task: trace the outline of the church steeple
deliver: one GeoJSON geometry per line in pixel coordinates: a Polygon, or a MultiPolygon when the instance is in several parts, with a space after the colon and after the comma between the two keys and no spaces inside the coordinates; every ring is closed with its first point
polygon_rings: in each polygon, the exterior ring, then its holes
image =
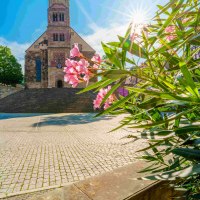
{"type": "Polygon", "coordinates": [[[58,4],[62,4],[66,6],[67,7],[69,7],[69,0],[49,0],[49,7],[52,6],[52,5],[57,3],[58,4]]]}
{"type": "Polygon", "coordinates": [[[69,5],[69,0],[49,0],[48,18],[48,26],[63,26],[68,27],[70,26],[70,22],[69,5]]]}
{"type": "Polygon", "coordinates": [[[48,17],[48,27],[47,31],[48,39],[48,43],[49,47],[53,47],[57,46],[62,47],[69,47],[70,43],[70,36],[71,38],[70,29],[70,23],[69,4],[69,0],[49,0],[48,17]]]}

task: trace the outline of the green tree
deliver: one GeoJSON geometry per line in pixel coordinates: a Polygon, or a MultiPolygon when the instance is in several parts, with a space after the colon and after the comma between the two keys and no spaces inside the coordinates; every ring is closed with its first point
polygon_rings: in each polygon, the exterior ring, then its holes
{"type": "Polygon", "coordinates": [[[14,85],[22,83],[23,79],[23,76],[21,66],[17,61],[17,59],[12,55],[11,51],[8,47],[0,46],[0,83],[11,85],[14,85]]]}

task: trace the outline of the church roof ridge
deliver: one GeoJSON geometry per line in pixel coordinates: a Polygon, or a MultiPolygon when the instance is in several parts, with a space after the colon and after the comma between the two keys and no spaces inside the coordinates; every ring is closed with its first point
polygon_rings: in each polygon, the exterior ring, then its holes
{"type": "Polygon", "coordinates": [[[47,31],[48,30],[45,31],[33,42],[25,52],[26,52],[39,40],[47,31]]]}
{"type": "Polygon", "coordinates": [[[89,43],[88,45],[88,41],[87,43],[84,38],[81,36],[80,35],[80,34],[75,31],[74,28],[73,29],[70,25],[70,29],[74,31],[87,45],[91,47],[91,50],[92,48],[95,53],[96,51],[89,43]]]}

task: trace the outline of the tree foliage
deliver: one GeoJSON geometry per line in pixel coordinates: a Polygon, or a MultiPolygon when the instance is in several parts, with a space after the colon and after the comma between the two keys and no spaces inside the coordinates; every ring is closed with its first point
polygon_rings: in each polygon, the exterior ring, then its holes
{"type": "Polygon", "coordinates": [[[17,61],[15,57],[12,55],[11,51],[8,47],[0,46],[0,83],[1,83],[9,85],[14,85],[22,83],[23,77],[21,66],[17,61]]]}

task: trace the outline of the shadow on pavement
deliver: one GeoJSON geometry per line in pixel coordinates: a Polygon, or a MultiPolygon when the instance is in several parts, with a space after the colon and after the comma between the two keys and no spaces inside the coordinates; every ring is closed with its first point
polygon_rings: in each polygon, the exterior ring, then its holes
{"type": "Polygon", "coordinates": [[[46,117],[39,122],[32,125],[33,127],[40,126],[45,126],[60,125],[64,125],[62,126],[69,125],[86,124],[88,123],[95,122],[103,120],[107,121],[108,120],[113,118],[110,116],[105,116],[94,118],[95,114],[89,113],[86,114],[70,114],[62,116],[52,116],[46,117]]]}
{"type": "Polygon", "coordinates": [[[49,115],[49,112],[48,114],[34,113],[23,113],[25,114],[18,113],[20,114],[16,113],[0,113],[0,120],[12,119],[17,118],[24,118],[31,117],[40,116],[49,115]]]}

